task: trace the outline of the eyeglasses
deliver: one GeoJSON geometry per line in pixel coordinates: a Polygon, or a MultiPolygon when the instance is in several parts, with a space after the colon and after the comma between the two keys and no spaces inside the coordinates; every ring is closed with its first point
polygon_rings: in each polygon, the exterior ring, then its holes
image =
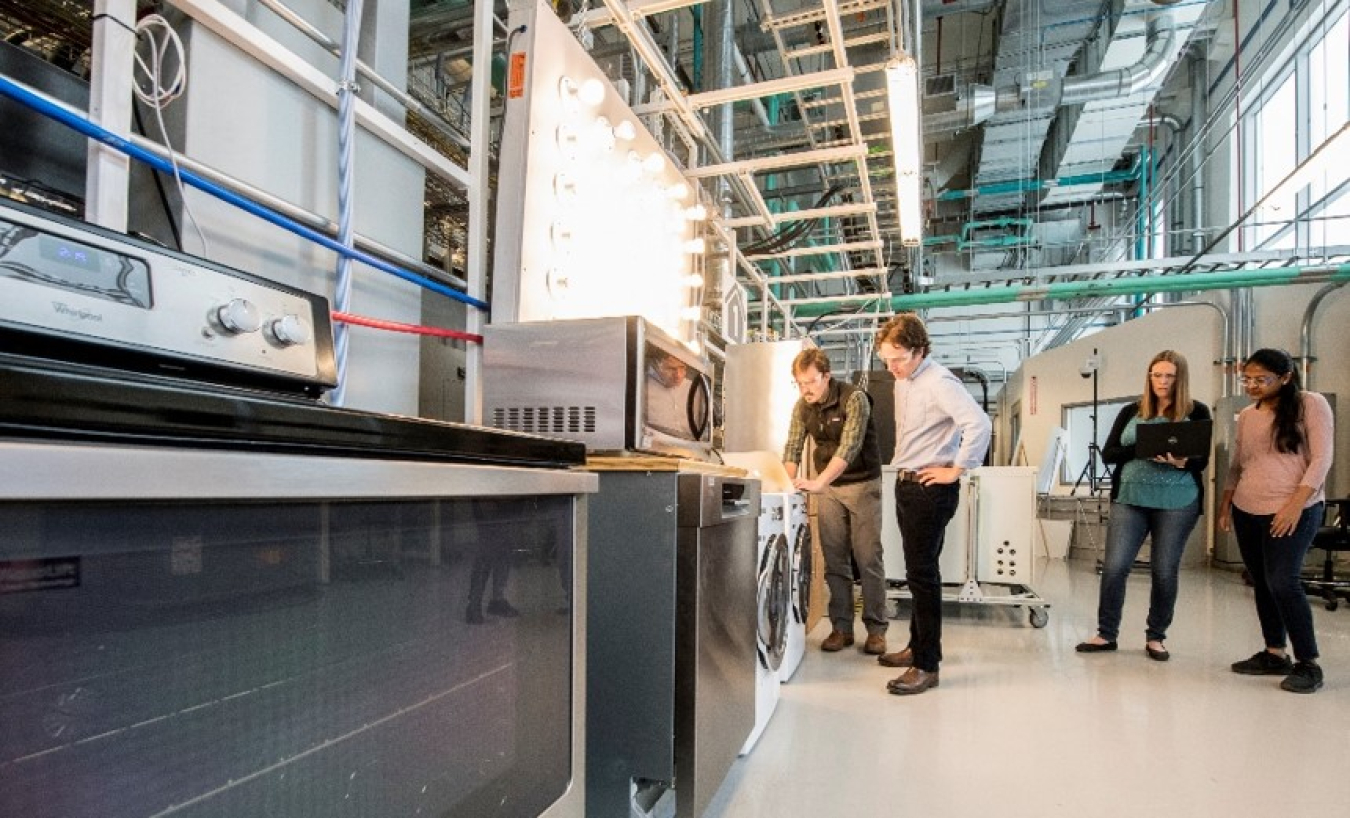
{"type": "Polygon", "coordinates": [[[823,375],[819,374],[813,378],[806,380],[794,380],[794,383],[798,389],[807,389],[817,385],[823,380],[823,375]]]}
{"type": "Polygon", "coordinates": [[[1177,379],[1177,375],[1170,373],[1150,373],[1150,378],[1157,380],[1168,380],[1173,381],[1177,379]]]}
{"type": "Polygon", "coordinates": [[[1278,379],[1278,376],[1272,375],[1264,375],[1251,377],[1247,376],[1243,376],[1239,378],[1241,385],[1245,386],[1259,386],[1264,387],[1269,385],[1278,379]]]}

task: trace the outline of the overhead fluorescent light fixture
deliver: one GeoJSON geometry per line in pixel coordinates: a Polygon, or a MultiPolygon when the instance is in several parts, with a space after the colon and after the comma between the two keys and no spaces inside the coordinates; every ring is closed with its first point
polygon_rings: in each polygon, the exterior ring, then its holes
{"type": "Polygon", "coordinates": [[[892,139],[892,148],[896,185],[898,218],[902,245],[911,247],[920,245],[922,240],[921,197],[921,152],[919,122],[920,110],[918,91],[918,67],[914,58],[902,52],[890,60],[885,68],[892,139]]]}

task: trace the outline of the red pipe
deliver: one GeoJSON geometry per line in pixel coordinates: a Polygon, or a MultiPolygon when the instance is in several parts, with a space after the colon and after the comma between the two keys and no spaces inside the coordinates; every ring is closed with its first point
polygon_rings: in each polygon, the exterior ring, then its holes
{"type": "Polygon", "coordinates": [[[484,341],[481,335],[441,328],[395,322],[334,311],[331,314],[333,320],[352,325],[374,328],[389,331],[417,334],[461,340],[480,344],[484,341]]]}

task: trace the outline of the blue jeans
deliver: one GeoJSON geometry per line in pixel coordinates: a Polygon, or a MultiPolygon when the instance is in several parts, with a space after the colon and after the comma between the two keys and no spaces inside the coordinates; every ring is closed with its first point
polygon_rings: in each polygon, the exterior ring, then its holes
{"type": "Polygon", "coordinates": [[[1112,642],[1118,638],[1128,576],[1146,535],[1152,534],[1150,563],[1152,582],[1146,637],[1148,641],[1163,641],[1173,618],[1178,590],[1178,571],[1187,541],[1198,519],[1200,511],[1198,500],[1180,509],[1156,509],[1113,502],[1110,511],[1098,607],[1098,634],[1105,639],[1112,642]]]}
{"type": "Polygon", "coordinates": [[[1323,520],[1324,504],[1320,502],[1304,509],[1294,530],[1286,537],[1274,537],[1269,530],[1273,515],[1252,515],[1235,506],[1232,510],[1233,527],[1244,564],[1253,582],[1257,612],[1266,647],[1284,649],[1287,637],[1292,644],[1295,659],[1316,660],[1319,655],[1314,633],[1311,607],[1302,586],[1300,574],[1312,540],[1323,520]]]}
{"type": "Polygon", "coordinates": [[[905,559],[907,585],[912,597],[909,647],[912,652],[914,667],[929,672],[938,672],[942,654],[941,645],[942,623],[942,592],[939,562],[944,542],[946,526],[955,514],[960,498],[959,483],[925,486],[915,482],[896,482],[895,489],[896,512],[905,559]]]}

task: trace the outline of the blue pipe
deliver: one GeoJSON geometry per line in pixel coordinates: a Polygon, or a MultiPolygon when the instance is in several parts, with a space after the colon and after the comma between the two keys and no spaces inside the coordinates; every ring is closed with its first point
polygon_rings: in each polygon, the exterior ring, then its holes
{"type": "MultiPolygon", "coordinates": [[[[185,183],[216,197],[266,221],[333,251],[417,285],[485,311],[490,308],[487,303],[427,278],[415,274],[354,248],[350,248],[318,232],[207,180],[186,169],[179,168],[178,174],[185,183]]],[[[46,100],[4,76],[0,76],[0,93],[88,137],[117,150],[166,174],[175,173],[172,164],[84,118],[70,112],[46,100]]]]}

